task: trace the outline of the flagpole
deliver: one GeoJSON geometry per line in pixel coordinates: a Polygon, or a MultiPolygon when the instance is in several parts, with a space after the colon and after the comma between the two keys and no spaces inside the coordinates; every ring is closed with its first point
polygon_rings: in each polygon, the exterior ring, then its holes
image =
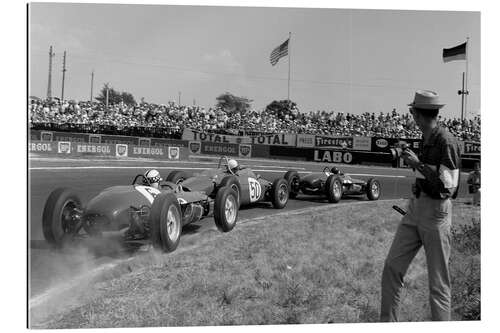
{"type": "Polygon", "coordinates": [[[291,32],[289,32],[288,49],[289,66],[288,67],[288,89],[287,100],[290,101],[290,77],[291,59],[291,50],[290,46],[291,38],[291,32]]]}
{"type": "Polygon", "coordinates": [[[465,78],[465,93],[464,91],[465,97],[465,120],[467,117],[467,104],[469,91],[468,90],[468,76],[469,76],[468,72],[469,52],[469,37],[467,37],[466,42],[466,59],[465,78]]]}

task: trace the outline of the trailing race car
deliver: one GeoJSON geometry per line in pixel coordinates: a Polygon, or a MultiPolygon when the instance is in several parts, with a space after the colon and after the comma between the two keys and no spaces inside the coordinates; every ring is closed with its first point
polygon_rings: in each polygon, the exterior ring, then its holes
{"type": "Polygon", "coordinates": [[[184,191],[199,191],[204,193],[211,198],[215,197],[222,187],[230,187],[237,193],[239,205],[247,205],[258,202],[266,201],[270,201],[274,207],[280,209],[285,207],[288,201],[289,193],[288,182],[282,178],[278,178],[271,182],[254,173],[250,168],[244,167],[240,167],[235,159],[229,159],[223,155],[219,160],[217,168],[208,169],[193,175],[181,170],[172,171],[168,176],[166,180],[169,182],[180,185],[184,191]]]}
{"type": "Polygon", "coordinates": [[[198,221],[206,216],[213,210],[214,220],[219,230],[227,232],[233,229],[236,223],[238,215],[237,195],[231,187],[223,187],[219,189],[216,196],[212,198],[199,191],[184,191],[181,186],[167,182],[159,189],[152,187],[148,179],[142,175],[137,175],[131,185],[108,187],[90,200],[84,209],[80,199],[72,190],[65,188],[58,188],[49,195],[44,208],[42,221],[44,238],[52,245],[59,246],[69,241],[89,237],[103,237],[110,234],[120,236],[125,243],[145,244],[151,242],[155,247],[167,252],[174,251],[178,246],[182,227],[190,223],[198,221]]]}
{"type": "Polygon", "coordinates": [[[290,197],[295,198],[299,192],[308,195],[325,195],[330,203],[337,203],[345,195],[361,195],[366,194],[369,200],[378,200],[381,189],[380,182],[372,177],[367,181],[353,178],[348,175],[341,173],[335,166],[331,169],[325,167],[322,172],[315,172],[302,177],[295,171],[291,170],[287,172],[284,177],[288,182],[290,190],[290,197]]]}

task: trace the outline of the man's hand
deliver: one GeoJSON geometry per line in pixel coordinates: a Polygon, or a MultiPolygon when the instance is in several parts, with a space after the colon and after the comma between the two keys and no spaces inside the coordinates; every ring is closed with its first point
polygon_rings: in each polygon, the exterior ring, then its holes
{"type": "Polygon", "coordinates": [[[420,161],[416,154],[410,149],[409,150],[408,148],[404,150],[401,156],[407,165],[408,165],[413,168],[417,168],[420,163],[420,161]]]}

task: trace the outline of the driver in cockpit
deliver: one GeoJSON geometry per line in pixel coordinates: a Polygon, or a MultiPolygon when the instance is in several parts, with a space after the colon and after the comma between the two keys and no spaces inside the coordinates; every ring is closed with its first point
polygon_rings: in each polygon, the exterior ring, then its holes
{"type": "Polygon", "coordinates": [[[339,172],[341,171],[336,167],[335,166],[331,168],[331,173],[338,175],[342,175],[343,174],[339,172]]]}
{"type": "Polygon", "coordinates": [[[144,177],[143,184],[146,186],[150,186],[157,189],[160,189],[160,183],[162,179],[158,170],[154,169],[150,169],[152,170],[148,170],[144,175],[144,177]]]}
{"type": "Polygon", "coordinates": [[[227,165],[227,169],[228,173],[231,173],[236,174],[239,170],[239,166],[238,162],[234,159],[229,159],[227,165]]]}
{"type": "Polygon", "coordinates": [[[334,167],[331,168],[331,173],[339,176],[343,176],[341,178],[344,184],[345,183],[352,183],[352,179],[349,175],[345,174],[338,169],[338,168],[334,166],[334,167]]]}

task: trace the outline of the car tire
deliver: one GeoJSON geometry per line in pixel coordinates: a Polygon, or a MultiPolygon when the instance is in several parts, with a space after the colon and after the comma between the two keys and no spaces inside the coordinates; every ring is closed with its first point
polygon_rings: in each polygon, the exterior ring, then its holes
{"type": "Polygon", "coordinates": [[[279,179],[274,180],[272,185],[271,188],[271,201],[275,209],[281,209],[285,207],[288,201],[289,195],[289,187],[288,182],[287,180],[283,178],[279,178],[279,179]]]}
{"type": "Polygon", "coordinates": [[[293,199],[294,198],[296,198],[300,190],[300,177],[297,171],[293,170],[292,170],[285,172],[284,178],[288,183],[289,193],[289,197],[293,199]]]}
{"type": "Polygon", "coordinates": [[[167,192],[163,192],[155,197],[151,210],[151,241],[154,247],[166,252],[171,252],[175,250],[179,244],[182,228],[182,213],[180,205],[175,194],[167,192]]]}
{"type": "Polygon", "coordinates": [[[231,188],[235,191],[237,196],[238,208],[241,207],[241,185],[237,177],[232,175],[230,175],[223,178],[219,186],[219,189],[225,187],[229,187],[231,188]]]}
{"type": "Polygon", "coordinates": [[[167,182],[171,182],[176,184],[180,181],[186,180],[186,179],[190,177],[187,172],[178,170],[174,170],[176,171],[172,171],[167,177],[166,180],[167,182]]]}
{"type": "Polygon", "coordinates": [[[379,181],[373,178],[371,178],[367,181],[366,190],[367,196],[369,200],[378,200],[380,195],[381,186],[379,181]]]}
{"type": "Polygon", "coordinates": [[[239,208],[237,198],[237,194],[235,190],[230,187],[223,187],[219,189],[216,195],[214,207],[214,217],[215,223],[218,229],[223,232],[228,232],[232,230],[236,224],[238,216],[239,208]]]}
{"type": "Polygon", "coordinates": [[[51,192],[45,204],[42,217],[42,228],[44,237],[50,245],[61,247],[68,238],[67,236],[71,236],[71,232],[76,230],[71,230],[70,220],[68,220],[74,216],[75,209],[80,210],[82,209],[81,201],[77,194],[73,190],[66,188],[58,188],[51,192]]]}
{"type": "Polygon", "coordinates": [[[337,203],[341,200],[342,196],[342,182],[340,178],[336,175],[331,174],[333,175],[328,176],[325,186],[325,190],[327,198],[330,203],[337,203]]]}

